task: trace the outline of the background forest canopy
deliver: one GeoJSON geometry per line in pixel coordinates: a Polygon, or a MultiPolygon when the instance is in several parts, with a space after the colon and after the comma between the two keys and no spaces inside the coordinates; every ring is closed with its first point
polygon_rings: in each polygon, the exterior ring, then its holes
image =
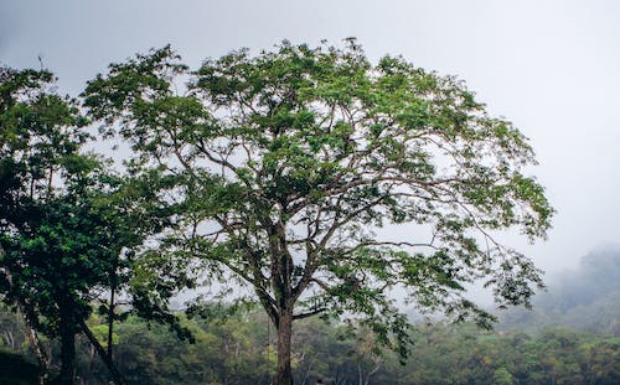
{"type": "MultiPolygon", "coordinates": [[[[395,287],[403,288],[410,303],[420,311],[440,312],[455,321],[470,319],[487,328],[496,316],[469,299],[465,286],[482,281],[500,306],[529,304],[537,287],[542,287],[541,273],[529,257],[495,240],[494,233],[516,229],[532,241],[545,236],[554,213],[541,185],[525,173],[536,161],[528,141],[509,121],[491,116],[461,81],[417,68],[400,57],[386,56],[372,64],[354,39],[347,39],[342,47],[294,45],[284,40],[274,51],[253,55],[243,49],[208,61],[192,71],[169,46],[117,63],[88,83],[83,93],[75,98],[56,95],[50,71],[0,69],[1,181],[0,284],[5,301],[23,315],[43,380],[51,362],[37,333],[60,338],[60,384],[74,384],[76,368],[76,333],[85,334],[117,383],[124,383],[114,358],[114,326],[130,314],[169,325],[181,338],[194,339],[189,327],[169,311],[170,299],[181,290],[195,287],[202,281],[234,284],[219,293],[223,300],[240,284],[250,289],[226,309],[232,312],[253,302],[262,306],[276,334],[275,385],[293,384],[293,323],[314,316],[343,320],[349,328],[359,327],[373,334],[373,348],[390,347],[403,361],[409,354],[408,318],[388,294],[395,287]],[[104,140],[123,140],[132,150],[119,170],[92,149],[94,137],[86,127],[97,125],[104,140]],[[387,226],[427,226],[427,239],[380,239],[374,230],[387,226]],[[105,317],[108,330],[104,344],[87,323],[95,311],[105,317]]],[[[187,308],[190,315],[209,315],[214,308],[196,303],[187,308]]]]}
{"type": "MultiPolygon", "coordinates": [[[[511,311],[498,326],[499,332],[482,331],[471,324],[451,325],[439,321],[434,326],[418,322],[412,331],[415,353],[405,366],[400,366],[392,353],[376,354],[372,335],[363,330],[351,336],[339,323],[327,324],[317,319],[306,320],[296,325],[293,343],[295,384],[313,385],[319,376],[327,383],[342,385],[364,384],[385,385],[484,385],[491,384],[536,385],[549,383],[615,385],[620,377],[620,329],[618,322],[620,315],[620,279],[607,279],[620,273],[620,249],[608,248],[590,253],[582,259],[585,268],[579,272],[566,272],[551,280],[548,293],[535,301],[534,312],[521,313],[515,320],[511,311]],[[571,290],[580,293],[580,298],[575,302],[571,290]],[[541,320],[551,321],[541,329],[541,320]]],[[[120,369],[125,375],[129,384],[231,384],[242,385],[269,384],[275,369],[274,334],[268,327],[266,315],[256,311],[243,311],[226,318],[184,320],[195,335],[195,344],[179,343],[177,337],[161,326],[148,327],[145,321],[132,316],[120,325],[114,335],[120,369]]],[[[17,316],[5,309],[0,315],[2,349],[32,358],[23,324],[17,316]]],[[[85,385],[106,383],[107,371],[84,338],[78,338],[78,376],[85,385]]],[[[107,329],[104,318],[94,315],[88,322],[100,338],[104,341],[107,329]]],[[[24,363],[4,354],[0,361],[15,368],[24,367],[24,363]]],[[[49,349],[58,349],[58,345],[46,340],[49,349]]],[[[34,383],[33,367],[30,363],[28,374],[34,383]]]]}

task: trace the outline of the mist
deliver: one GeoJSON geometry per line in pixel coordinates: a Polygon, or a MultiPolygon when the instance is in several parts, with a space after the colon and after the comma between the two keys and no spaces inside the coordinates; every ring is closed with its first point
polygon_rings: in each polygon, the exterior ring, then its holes
{"type": "MultiPolygon", "coordinates": [[[[550,200],[558,212],[548,239],[532,245],[520,234],[506,234],[502,239],[509,245],[533,257],[550,279],[561,270],[586,268],[578,261],[595,245],[616,241],[620,219],[620,204],[615,193],[620,187],[616,165],[620,163],[620,153],[615,148],[620,139],[620,69],[620,24],[620,4],[610,0],[593,1],[499,2],[485,0],[428,2],[424,1],[345,1],[339,2],[241,1],[131,2],[111,1],[100,3],[72,0],[60,1],[27,0],[19,2],[2,1],[0,7],[0,64],[20,68],[45,66],[57,74],[60,91],[75,94],[83,89],[85,82],[104,71],[109,63],[122,61],[136,53],[171,44],[193,68],[207,57],[218,57],[234,49],[248,47],[255,53],[272,47],[283,39],[317,45],[323,38],[334,44],[355,35],[373,61],[385,54],[400,55],[419,66],[464,79],[493,114],[507,117],[529,137],[541,164],[529,170],[547,189],[550,200]]],[[[413,233],[411,229],[401,228],[402,235],[413,233]]],[[[122,158],[122,152],[110,155],[122,158]]]]}
{"type": "Polygon", "coordinates": [[[556,273],[548,279],[548,290],[537,297],[534,301],[532,310],[511,310],[501,315],[502,319],[501,327],[510,330],[530,330],[537,331],[559,327],[599,334],[620,336],[620,245],[606,245],[597,247],[587,254],[581,257],[578,268],[570,269],[556,273]]]}

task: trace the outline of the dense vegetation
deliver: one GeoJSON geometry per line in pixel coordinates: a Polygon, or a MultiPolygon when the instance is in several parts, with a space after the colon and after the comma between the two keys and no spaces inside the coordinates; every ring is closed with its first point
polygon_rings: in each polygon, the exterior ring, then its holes
{"type": "MultiPolygon", "coordinates": [[[[603,249],[585,256],[578,271],[566,272],[552,281],[548,292],[536,299],[534,311],[511,311],[503,314],[504,322],[498,326],[498,332],[481,331],[471,324],[457,326],[441,323],[433,326],[420,324],[412,335],[416,352],[404,367],[392,354],[377,355],[372,334],[362,331],[352,335],[339,324],[327,324],[317,319],[303,320],[295,328],[293,365],[296,384],[311,385],[319,377],[333,385],[489,385],[539,385],[554,384],[577,385],[616,385],[620,380],[620,301],[614,301],[620,294],[620,280],[614,279],[620,272],[620,252],[616,249],[603,249]]],[[[264,314],[256,311],[236,313],[226,319],[214,316],[219,312],[217,307],[209,307],[211,318],[182,319],[195,336],[195,345],[179,341],[176,335],[161,325],[149,325],[138,317],[131,317],[117,327],[114,336],[118,366],[129,384],[236,385],[269,384],[275,370],[275,335],[264,314]]],[[[4,307],[0,313],[0,374],[0,384],[36,384],[36,366],[21,318],[4,307]]],[[[80,383],[86,385],[105,384],[108,379],[107,369],[86,339],[82,337],[78,339],[78,375],[80,383]]],[[[108,329],[104,317],[92,316],[87,324],[105,345],[108,329]]],[[[57,341],[44,340],[46,350],[59,350],[57,341]]]]}
{"type": "MultiPolygon", "coordinates": [[[[299,322],[295,329],[293,367],[296,384],[311,385],[321,376],[327,384],[342,385],[489,385],[541,385],[554,384],[577,385],[616,385],[620,377],[620,336],[603,336],[562,329],[549,329],[533,335],[520,332],[500,333],[483,332],[472,325],[440,325],[419,327],[412,337],[416,341],[415,354],[404,367],[391,355],[379,356],[373,351],[374,343],[370,334],[360,333],[341,340],[346,331],[337,325],[327,325],[316,319],[299,322]]],[[[226,321],[185,321],[196,336],[196,344],[180,343],[176,336],[160,326],[150,327],[143,321],[133,317],[118,327],[115,334],[117,361],[129,384],[142,385],[246,385],[269,384],[275,370],[274,333],[268,329],[265,317],[257,312],[243,315],[237,315],[226,321]]],[[[78,339],[78,384],[107,384],[107,370],[86,340],[78,339]]],[[[23,333],[13,314],[3,312],[0,319],[3,326],[2,349],[10,349],[30,357],[23,333]]],[[[103,337],[107,327],[94,318],[89,321],[96,332],[103,337]]],[[[17,374],[22,364],[16,365],[12,355],[12,371],[4,372],[17,374]]],[[[32,369],[21,371],[32,377],[32,369]]],[[[58,349],[57,344],[51,344],[51,349],[58,349]]],[[[25,368],[36,368],[32,363],[25,368]]]]}

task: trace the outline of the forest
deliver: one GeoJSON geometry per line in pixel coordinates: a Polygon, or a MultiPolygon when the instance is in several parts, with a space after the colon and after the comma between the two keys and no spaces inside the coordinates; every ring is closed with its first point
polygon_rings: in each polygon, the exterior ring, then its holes
{"type": "MultiPolygon", "coordinates": [[[[412,332],[414,354],[403,366],[394,354],[376,352],[372,334],[362,329],[353,334],[341,325],[312,318],[296,324],[293,343],[295,384],[313,385],[318,377],[328,384],[341,385],[496,385],[583,384],[616,385],[620,378],[620,280],[616,279],[620,273],[620,250],[606,249],[593,252],[584,257],[579,270],[566,272],[554,279],[548,291],[535,300],[534,310],[516,309],[504,313],[495,331],[484,331],[471,324],[417,323],[412,332]]],[[[269,384],[276,367],[275,335],[263,313],[245,310],[219,317],[199,317],[183,320],[195,337],[194,343],[183,342],[166,326],[149,324],[132,315],[119,325],[114,334],[118,367],[130,384],[244,385],[269,384]]],[[[0,341],[1,384],[37,384],[36,361],[29,346],[24,327],[17,314],[4,308],[0,315],[2,334],[0,341]]],[[[105,384],[109,379],[107,370],[88,341],[81,337],[78,341],[78,383],[86,385],[105,384]]],[[[106,340],[107,326],[102,317],[92,316],[88,322],[102,343],[106,340]]],[[[50,351],[59,349],[57,341],[46,340],[45,345],[50,351]]]]}

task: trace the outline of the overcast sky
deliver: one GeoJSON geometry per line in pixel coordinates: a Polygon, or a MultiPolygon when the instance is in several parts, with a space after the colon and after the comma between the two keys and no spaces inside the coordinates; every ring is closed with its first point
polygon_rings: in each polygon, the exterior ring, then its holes
{"type": "Polygon", "coordinates": [[[464,79],[493,114],[504,116],[515,123],[531,140],[541,164],[532,171],[545,186],[558,213],[548,240],[529,246],[523,239],[509,238],[519,248],[530,253],[543,269],[553,271],[575,266],[579,258],[597,245],[617,242],[620,228],[620,152],[617,148],[620,142],[620,2],[612,0],[505,0],[410,0],[406,1],[270,0],[230,0],[226,1],[190,0],[99,1],[91,0],[0,0],[0,64],[16,67],[39,67],[38,57],[59,76],[61,90],[72,93],[80,92],[85,81],[104,71],[108,63],[121,61],[139,52],[170,43],[193,67],[208,57],[218,57],[236,48],[268,49],[283,39],[315,45],[323,38],[336,45],[346,37],[357,37],[373,61],[385,54],[399,54],[419,66],[464,79]]]}

